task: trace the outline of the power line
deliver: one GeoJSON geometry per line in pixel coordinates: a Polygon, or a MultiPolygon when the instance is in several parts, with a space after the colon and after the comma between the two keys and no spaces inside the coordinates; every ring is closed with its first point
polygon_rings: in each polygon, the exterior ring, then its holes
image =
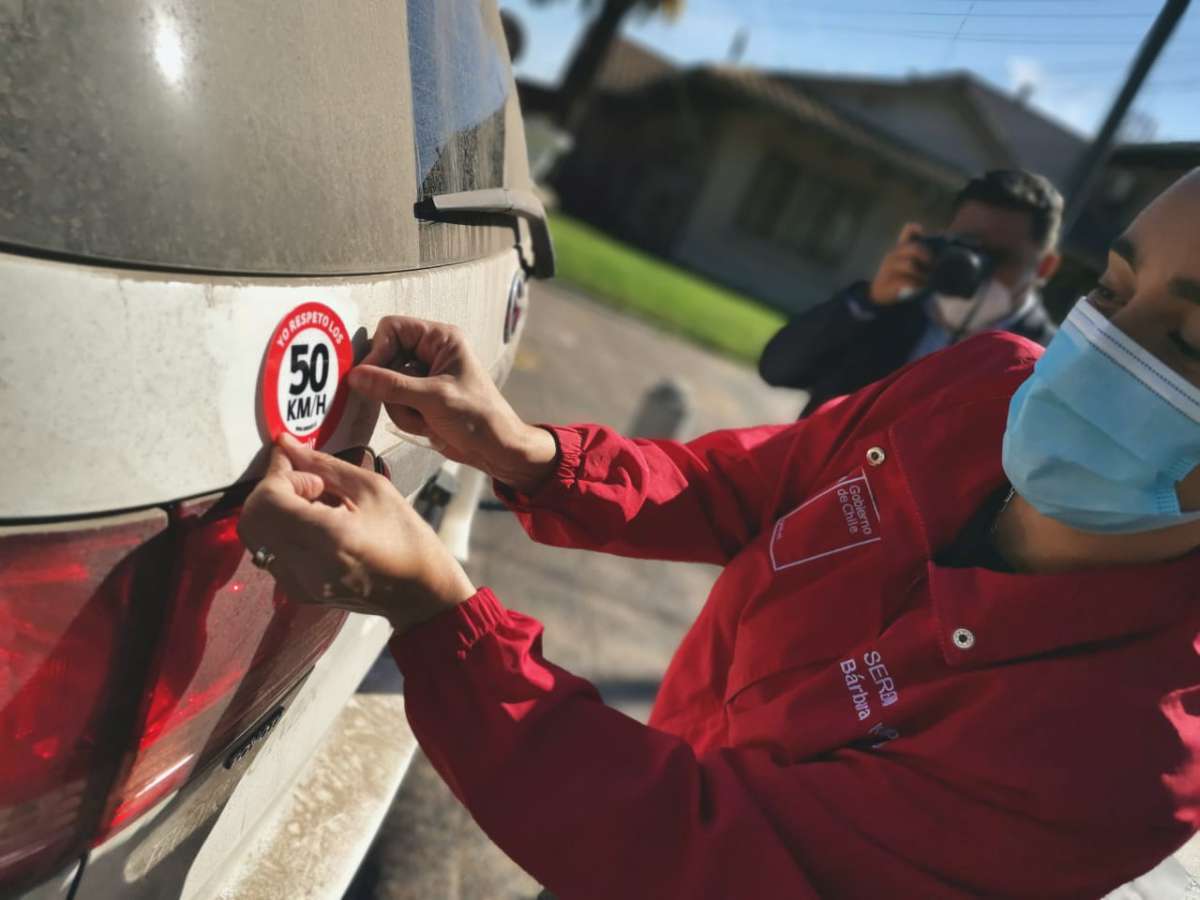
{"type": "MultiPolygon", "coordinates": [[[[1067,34],[975,31],[965,31],[966,19],[960,21],[958,30],[923,28],[915,21],[908,23],[915,27],[894,28],[820,22],[821,13],[832,16],[857,15],[893,16],[909,18],[928,15],[937,17],[1067,19],[1086,21],[1095,18],[1146,19],[1150,14],[1093,12],[1081,11],[1077,16],[1062,12],[990,13],[975,9],[975,3],[1006,2],[1011,8],[1023,3],[1103,3],[1105,0],[926,0],[926,2],[953,2],[968,6],[967,11],[889,10],[879,6],[868,8],[797,7],[792,0],[758,0],[755,4],[755,21],[811,29],[812,34],[827,31],[854,34],[873,34],[907,40],[943,40],[947,38],[965,43],[1065,48],[1093,46],[1132,47],[1141,41],[1141,33],[1118,38],[1115,32],[1104,34],[1067,34]],[[818,13],[818,22],[813,22],[806,15],[809,11],[818,13]]],[[[1117,75],[1129,62],[1121,53],[1113,58],[1079,60],[1041,66],[1047,75],[1071,73],[1117,75]]],[[[1168,54],[1159,60],[1156,69],[1178,73],[1177,65],[1191,61],[1176,54],[1168,54]]],[[[1172,46],[1178,49],[1196,44],[1180,44],[1178,36],[1172,46]]],[[[741,2],[729,4],[742,8],[741,2]]],[[[1034,51],[1040,55],[1047,51],[1034,51]]]]}
{"type": "Polygon", "coordinates": [[[963,16],[957,28],[946,49],[944,58],[944,62],[949,62],[953,55],[957,42],[970,18],[975,6],[975,2],[972,2],[963,16]]]}
{"type": "Polygon", "coordinates": [[[1144,91],[1164,91],[1173,92],[1182,89],[1192,88],[1193,89],[1200,89],[1200,78],[1191,78],[1189,79],[1183,79],[1156,81],[1150,80],[1144,87],[1144,91]]]}
{"type": "MultiPolygon", "coordinates": [[[[1035,3],[1033,4],[1047,3],[1060,4],[1080,2],[1092,3],[1103,2],[1103,0],[973,0],[978,3],[1001,2],[1011,5],[1035,3]]],[[[927,0],[927,2],[953,2],[961,4],[967,2],[967,0],[927,0]]],[[[781,0],[785,3],[789,3],[791,0],[781,0]]]]}
{"type": "MultiPolygon", "coordinates": [[[[1011,43],[1035,45],[1072,46],[1130,46],[1139,43],[1140,35],[1119,39],[1079,36],[1055,36],[1043,34],[1003,33],[975,33],[961,34],[952,31],[927,29],[875,28],[857,26],[823,25],[816,26],[815,31],[834,31],[847,33],[868,34],[926,39],[956,38],[962,42],[985,43],[1011,43]]],[[[787,24],[801,24],[795,20],[787,24]]]]}
{"type": "MultiPolygon", "coordinates": [[[[1068,12],[1050,13],[1027,12],[1023,13],[991,13],[974,11],[969,14],[974,19],[996,18],[1037,19],[1068,19],[1073,21],[1105,19],[1136,20],[1147,20],[1153,18],[1153,13],[1072,13],[1068,12]]],[[[812,12],[828,15],[877,15],[911,17],[930,17],[955,18],[963,16],[962,12],[903,10],[892,10],[884,8],[806,7],[795,12],[808,13],[812,12]]]]}
{"type": "MultiPolygon", "coordinates": [[[[977,3],[1001,2],[1016,8],[1022,4],[1043,4],[1048,3],[1057,5],[1075,3],[1092,3],[1103,2],[1103,0],[972,0],[977,3]]],[[[795,9],[795,0],[774,0],[774,4],[790,9],[795,9]]],[[[926,0],[926,2],[952,2],[962,5],[970,0],[926,0]]],[[[954,14],[963,14],[959,12],[954,14]]]]}
{"type": "MultiPolygon", "coordinates": [[[[1043,71],[1048,74],[1083,74],[1112,72],[1114,68],[1122,64],[1122,60],[1104,59],[1078,60],[1069,64],[1043,65],[1038,61],[1043,71]]],[[[1194,64],[1193,60],[1174,57],[1167,55],[1156,62],[1156,70],[1186,62],[1190,65],[1194,64]]]]}

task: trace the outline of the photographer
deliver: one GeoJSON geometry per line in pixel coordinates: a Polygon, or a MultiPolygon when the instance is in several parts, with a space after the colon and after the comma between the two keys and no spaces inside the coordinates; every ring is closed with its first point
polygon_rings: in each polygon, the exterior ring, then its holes
{"type": "Polygon", "coordinates": [[[954,200],[953,213],[944,236],[927,236],[920,224],[908,223],[872,280],[856,282],[819,305],[793,318],[768,343],[759,362],[760,374],[770,385],[807,389],[811,396],[802,414],[808,414],[832,397],[851,393],[928,354],[984,330],[1007,330],[1045,345],[1056,331],[1038,295],[1038,288],[1053,276],[1061,260],[1056,252],[1063,207],[1062,197],[1046,177],[1023,171],[992,171],[967,183],[954,200]]]}

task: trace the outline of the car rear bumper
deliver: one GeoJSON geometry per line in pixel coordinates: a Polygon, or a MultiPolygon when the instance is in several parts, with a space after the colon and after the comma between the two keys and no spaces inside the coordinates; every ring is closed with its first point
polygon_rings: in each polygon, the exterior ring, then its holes
{"type": "Polygon", "coordinates": [[[417,747],[406,721],[401,694],[356,694],[347,704],[285,801],[270,813],[271,819],[261,830],[263,837],[251,845],[225,877],[191,896],[246,900],[272,900],[279,897],[340,899],[357,870],[383,820],[417,747]]]}
{"type": "Polygon", "coordinates": [[[352,614],[306,680],[284,701],[285,713],[271,733],[231,768],[218,764],[88,856],[74,896],[82,900],[176,897],[185,900],[240,897],[340,898],[365,854],[415,751],[415,741],[405,721],[400,694],[357,695],[356,689],[386,644],[391,627],[381,618],[352,614]]]}

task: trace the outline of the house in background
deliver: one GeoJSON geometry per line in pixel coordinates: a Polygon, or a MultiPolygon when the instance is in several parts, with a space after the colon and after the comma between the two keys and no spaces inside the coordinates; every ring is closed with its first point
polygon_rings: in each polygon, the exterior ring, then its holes
{"type": "Polygon", "coordinates": [[[1029,93],[1007,94],[965,72],[940,75],[893,79],[842,78],[801,75],[780,77],[906,141],[955,165],[961,172],[975,174],[994,168],[1022,168],[1041,173],[1060,186],[1065,184],[1086,140],[1028,106],[1029,93]]]}
{"type": "Polygon", "coordinates": [[[899,79],[842,78],[716,66],[680,69],[645,48],[624,40],[617,47],[600,76],[600,89],[570,153],[558,166],[554,182],[563,209],[632,243],[789,312],[802,310],[854,279],[869,276],[905,221],[916,220],[935,226],[946,219],[954,194],[968,177],[988,169],[1022,167],[1041,171],[1060,182],[1085,145],[1083,138],[969,74],[899,79]]]}
{"type": "Polygon", "coordinates": [[[1111,155],[1105,171],[1076,227],[1072,232],[1063,268],[1047,292],[1046,299],[1051,312],[1061,317],[1078,297],[1089,291],[1105,268],[1108,250],[1112,242],[1157,195],[1184,174],[1200,166],[1200,142],[1130,144],[1118,146],[1111,155]]]}

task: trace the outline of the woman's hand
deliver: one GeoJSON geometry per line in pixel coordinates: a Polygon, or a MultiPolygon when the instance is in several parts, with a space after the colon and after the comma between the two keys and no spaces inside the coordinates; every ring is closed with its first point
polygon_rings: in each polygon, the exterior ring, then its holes
{"type": "Polygon", "coordinates": [[[292,599],[385,616],[400,633],[469,599],[476,591],[464,571],[434,533],[386,478],[305,447],[285,435],[273,449],[267,473],[246,501],[238,526],[239,536],[252,553],[262,548],[275,557],[267,567],[292,599]]]}
{"type": "Polygon", "coordinates": [[[531,493],[552,474],[558,450],[549,431],[526,424],[512,409],[472,351],[463,334],[453,326],[394,315],[380,320],[369,354],[348,375],[353,390],[384,405],[392,421],[405,432],[429,438],[433,447],[450,459],[475,467],[520,491],[531,493]]]}

